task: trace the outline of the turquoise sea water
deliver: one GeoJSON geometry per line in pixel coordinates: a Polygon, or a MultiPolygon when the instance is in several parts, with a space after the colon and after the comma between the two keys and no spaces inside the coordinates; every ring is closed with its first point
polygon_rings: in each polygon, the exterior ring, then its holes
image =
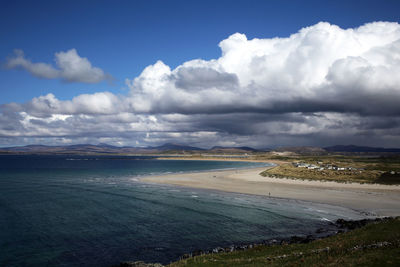
{"type": "Polygon", "coordinates": [[[139,176],[152,174],[203,171],[213,169],[255,167],[265,165],[260,163],[207,161],[162,161],[149,158],[127,157],[67,156],[0,156],[0,266],[109,266],[126,260],[168,263],[177,259],[183,254],[200,249],[204,250],[234,244],[256,242],[269,239],[311,234],[321,227],[326,227],[329,220],[334,220],[338,218],[357,219],[363,217],[359,213],[343,208],[297,201],[214,191],[144,183],[138,180],[139,176]]]}

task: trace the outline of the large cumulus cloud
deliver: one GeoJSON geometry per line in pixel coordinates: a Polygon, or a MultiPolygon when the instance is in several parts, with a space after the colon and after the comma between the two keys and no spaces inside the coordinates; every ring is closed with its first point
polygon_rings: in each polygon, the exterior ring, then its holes
{"type": "Polygon", "coordinates": [[[137,141],[142,144],[156,143],[171,140],[194,143],[205,146],[211,144],[269,146],[276,144],[288,145],[293,144],[321,145],[348,142],[400,146],[400,63],[400,27],[399,23],[381,22],[369,23],[354,29],[343,29],[325,22],[304,28],[286,38],[248,39],[244,34],[236,33],[219,43],[222,53],[219,58],[208,61],[197,59],[186,62],[174,69],[159,61],[145,68],[139,76],[125,81],[131,92],[121,97],[107,92],[77,96],[69,101],[60,101],[54,95],[40,96],[25,104],[3,104],[0,120],[7,121],[9,126],[0,128],[0,134],[5,138],[12,136],[56,136],[66,138],[89,136],[96,138],[109,138],[113,136],[121,142],[137,141]]]}
{"type": "Polygon", "coordinates": [[[324,111],[354,112],[364,115],[380,113],[399,115],[399,109],[396,103],[400,96],[400,52],[400,26],[396,23],[378,22],[364,25],[358,28],[345,30],[328,23],[321,22],[313,26],[305,28],[287,38],[258,39],[248,40],[244,34],[236,33],[219,43],[223,55],[218,59],[209,61],[195,60],[187,62],[172,70],[160,61],[146,68],[140,76],[127,83],[132,91],[133,108],[139,111],[162,113],[177,111],[184,113],[223,113],[249,111],[264,112],[268,113],[324,111]]]}

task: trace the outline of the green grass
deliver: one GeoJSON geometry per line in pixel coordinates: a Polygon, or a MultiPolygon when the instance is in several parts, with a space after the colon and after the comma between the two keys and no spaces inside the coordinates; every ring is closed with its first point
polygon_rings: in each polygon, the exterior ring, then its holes
{"type": "Polygon", "coordinates": [[[364,227],[346,233],[333,236],[323,239],[304,244],[277,245],[271,246],[260,246],[244,251],[238,251],[230,253],[211,254],[199,256],[175,262],[169,265],[170,267],[183,266],[400,266],[400,219],[398,218],[386,220],[378,223],[371,223],[364,227]],[[378,244],[384,244],[381,248],[378,244]],[[356,250],[355,247],[362,247],[356,250]]]}
{"type": "MultiPolygon", "coordinates": [[[[400,155],[382,156],[375,156],[343,155],[333,155],[307,156],[295,155],[289,159],[285,157],[285,161],[290,162],[304,162],[319,165],[318,162],[323,162],[323,164],[332,164],[341,167],[351,167],[359,169],[351,171],[347,170],[343,171],[327,170],[309,170],[305,168],[298,168],[294,167],[290,164],[285,164],[266,170],[260,174],[264,176],[270,176],[280,178],[290,178],[308,180],[319,180],[343,182],[371,183],[390,184],[400,184],[400,175],[397,173],[400,172],[400,155]],[[390,174],[393,170],[396,174],[390,174]]],[[[266,156],[264,160],[268,160],[266,156]]]]}
{"type": "Polygon", "coordinates": [[[371,183],[375,183],[381,175],[380,171],[374,170],[365,170],[360,173],[359,171],[349,171],[325,170],[321,171],[317,170],[311,170],[304,168],[299,168],[295,167],[290,164],[283,164],[273,168],[271,168],[259,174],[263,176],[267,176],[279,178],[290,178],[306,180],[320,180],[329,181],[344,182],[371,183]]]}

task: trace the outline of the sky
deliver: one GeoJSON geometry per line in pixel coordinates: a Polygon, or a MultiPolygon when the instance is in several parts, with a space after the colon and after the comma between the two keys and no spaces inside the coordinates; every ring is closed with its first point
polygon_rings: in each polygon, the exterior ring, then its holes
{"type": "Polygon", "coordinates": [[[350,144],[389,147],[400,147],[400,19],[400,1],[240,1],[16,1],[0,0],[0,147],[33,144],[60,145],[87,143],[95,144],[104,143],[121,146],[152,146],[170,142],[193,145],[206,148],[216,145],[227,146],[249,146],[260,148],[283,146],[328,146],[338,144],[350,144]]]}

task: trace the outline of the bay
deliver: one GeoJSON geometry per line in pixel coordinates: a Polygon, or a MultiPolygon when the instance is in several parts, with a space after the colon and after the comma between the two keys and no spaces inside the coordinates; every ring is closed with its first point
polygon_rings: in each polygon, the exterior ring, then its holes
{"type": "Polygon", "coordinates": [[[168,263],[176,260],[182,255],[199,249],[204,250],[234,244],[251,243],[274,238],[313,234],[318,228],[327,227],[328,222],[338,218],[353,219],[363,218],[360,213],[345,208],[299,201],[163,185],[139,182],[141,176],[166,173],[194,172],[221,169],[264,167],[266,163],[222,161],[197,161],[157,160],[151,157],[109,156],[49,156],[25,155],[17,156],[5,155],[0,157],[0,266],[110,266],[126,260],[168,263]]]}

